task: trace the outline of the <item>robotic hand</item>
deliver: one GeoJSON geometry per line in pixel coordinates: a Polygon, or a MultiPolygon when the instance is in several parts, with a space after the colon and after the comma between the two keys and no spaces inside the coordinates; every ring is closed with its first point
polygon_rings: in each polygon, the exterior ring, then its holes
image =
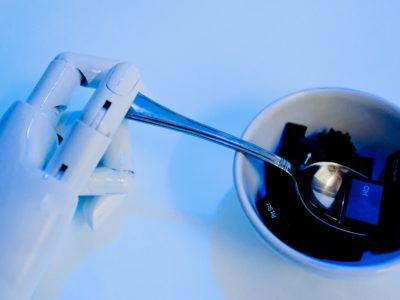
{"type": "Polygon", "coordinates": [[[74,215],[80,195],[91,195],[95,196],[85,209],[92,227],[96,214],[103,213],[104,204],[122,196],[131,177],[132,171],[129,140],[125,139],[127,130],[123,122],[125,115],[138,92],[140,85],[139,74],[132,65],[125,63],[69,53],[59,55],[53,60],[27,101],[14,103],[0,120],[0,189],[0,299],[17,300],[29,299],[54,253],[74,215]],[[80,116],[72,115],[66,120],[60,116],[67,107],[72,91],[80,85],[96,89],[80,116]]]}

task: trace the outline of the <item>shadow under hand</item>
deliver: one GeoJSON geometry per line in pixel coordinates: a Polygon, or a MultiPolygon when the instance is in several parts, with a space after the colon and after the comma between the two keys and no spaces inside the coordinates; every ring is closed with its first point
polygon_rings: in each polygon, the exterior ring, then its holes
{"type": "MultiPolygon", "coordinates": [[[[225,193],[232,185],[232,167],[234,151],[223,146],[188,135],[184,134],[180,134],[179,138],[170,161],[167,180],[171,195],[168,200],[170,206],[181,212],[192,216],[205,217],[213,217],[221,199],[225,193]]],[[[257,100],[243,105],[243,98],[238,99],[220,99],[220,103],[216,99],[214,108],[206,114],[199,117],[194,117],[200,122],[234,135],[239,136],[248,123],[260,109],[263,106],[257,100]]]]}

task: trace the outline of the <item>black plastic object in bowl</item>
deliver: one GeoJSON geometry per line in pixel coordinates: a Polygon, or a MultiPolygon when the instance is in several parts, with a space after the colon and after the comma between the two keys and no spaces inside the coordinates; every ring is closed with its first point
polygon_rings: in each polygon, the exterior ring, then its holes
{"type": "MultiPolygon", "coordinates": [[[[309,202],[307,206],[299,199],[291,181],[275,168],[265,165],[265,181],[267,193],[260,196],[256,203],[258,211],[266,226],[281,240],[292,247],[316,258],[346,262],[359,261],[365,252],[369,251],[373,253],[387,253],[400,249],[400,218],[392,212],[399,211],[400,188],[399,169],[400,152],[394,153],[387,158],[385,176],[379,181],[371,180],[374,165],[372,157],[363,157],[358,154],[355,146],[351,143],[350,135],[332,129],[315,134],[310,137],[305,137],[307,127],[298,124],[288,123],[284,129],[278,151],[278,155],[290,161],[294,166],[307,165],[320,161],[329,161],[348,166],[365,175],[361,178],[347,177],[339,178],[340,189],[338,193],[334,193],[332,197],[326,193],[315,196],[318,190],[313,190],[305,200],[309,202]],[[329,218],[331,223],[337,224],[337,228],[330,226],[313,216],[321,213],[325,218],[329,218]],[[347,228],[351,230],[339,230],[338,228],[347,228]]],[[[320,176],[325,176],[330,174],[317,174],[316,179],[320,176]]]]}

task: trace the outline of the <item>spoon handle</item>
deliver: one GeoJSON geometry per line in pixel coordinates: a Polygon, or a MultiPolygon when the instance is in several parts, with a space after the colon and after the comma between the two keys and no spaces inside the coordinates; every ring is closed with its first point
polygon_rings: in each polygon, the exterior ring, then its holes
{"type": "Polygon", "coordinates": [[[254,144],[195,121],[186,117],[158,104],[142,94],[138,94],[132,104],[125,117],[127,119],[139,121],[172,129],[206,139],[233,149],[253,156],[271,164],[291,174],[291,164],[286,160],[254,144]]]}

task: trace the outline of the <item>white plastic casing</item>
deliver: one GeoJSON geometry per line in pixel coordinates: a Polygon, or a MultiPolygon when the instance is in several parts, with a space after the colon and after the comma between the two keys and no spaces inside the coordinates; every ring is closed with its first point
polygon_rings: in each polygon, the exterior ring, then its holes
{"type": "Polygon", "coordinates": [[[78,196],[82,192],[110,144],[138,90],[139,75],[132,65],[88,56],[67,53],[59,56],[51,63],[27,102],[16,102],[6,113],[0,122],[0,285],[0,299],[15,300],[29,299],[47,266],[75,212],[78,196]],[[59,146],[56,129],[60,112],[66,108],[73,89],[79,85],[83,85],[97,88],[84,110],[80,119],[75,122],[59,146]]]}

